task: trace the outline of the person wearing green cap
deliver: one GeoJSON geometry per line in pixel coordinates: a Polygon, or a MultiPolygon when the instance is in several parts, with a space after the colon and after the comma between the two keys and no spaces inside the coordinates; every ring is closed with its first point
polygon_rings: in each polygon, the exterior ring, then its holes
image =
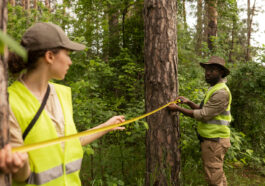
{"type": "MultiPolygon", "coordinates": [[[[11,144],[13,147],[35,143],[59,137],[74,134],[77,132],[73,119],[71,89],[63,85],[49,82],[53,79],[59,80],[63,80],[72,62],[69,55],[69,51],[78,51],[86,49],[84,45],[71,41],[60,27],[52,23],[47,23],[41,22],[33,25],[25,32],[20,43],[28,51],[28,60],[25,62],[18,56],[12,53],[9,54],[8,64],[10,72],[14,74],[20,74],[19,78],[8,88],[10,108],[10,124],[11,144]]],[[[77,186],[81,185],[79,174],[83,155],[82,146],[87,144],[97,139],[112,130],[123,130],[125,127],[117,127],[117,128],[101,132],[80,138],[67,141],[61,144],[53,145],[28,152],[28,158],[25,164],[17,173],[13,174],[13,185],[33,185],[52,186],[56,185],[73,186],[77,186]]],[[[97,128],[119,123],[124,122],[124,116],[114,116],[104,123],[96,127],[97,128]]]]}
{"type": "Polygon", "coordinates": [[[187,98],[182,96],[177,97],[181,102],[188,105],[191,109],[187,109],[180,106],[176,104],[172,104],[168,107],[170,111],[178,111],[182,113],[187,116],[191,117],[199,121],[196,131],[200,141],[203,164],[205,175],[206,180],[209,185],[214,186],[226,186],[227,182],[226,177],[224,173],[223,168],[224,157],[229,147],[231,146],[230,141],[230,131],[229,126],[232,117],[230,111],[231,104],[232,98],[229,88],[226,86],[224,78],[231,72],[225,67],[225,63],[224,59],[216,56],[212,56],[207,63],[199,63],[204,68],[205,72],[205,80],[210,86],[201,104],[198,105],[191,101],[187,98]]]}

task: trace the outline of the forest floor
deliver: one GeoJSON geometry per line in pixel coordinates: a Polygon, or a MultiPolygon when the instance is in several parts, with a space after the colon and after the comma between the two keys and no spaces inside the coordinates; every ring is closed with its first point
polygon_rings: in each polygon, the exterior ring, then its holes
{"type": "Polygon", "coordinates": [[[225,170],[229,185],[234,186],[265,186],[265,176],[256,170],[249,168],[241,167],[243,168],[230,168],[225,170]]]}

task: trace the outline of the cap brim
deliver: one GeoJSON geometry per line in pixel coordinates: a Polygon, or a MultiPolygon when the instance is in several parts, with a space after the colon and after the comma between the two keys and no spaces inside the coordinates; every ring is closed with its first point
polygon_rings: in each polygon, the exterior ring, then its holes
{"type": "Polygon", "coordinates": [[[80,51],[85,49],[87,47],[84,45],[76,42],[70,41],[63,46],[63,47],[70,50],[75,51],[80,51]]]}
{"type": "Polygon", "coordinates": [[[224,77],[225,77],[230,74],[230,71],[225,67],[219,64],[215,63],[200,63],[200,66],[204,68],[206,67],[204,66],[211,65],[217,65],[223,69],[224,69],[224,77]]]}

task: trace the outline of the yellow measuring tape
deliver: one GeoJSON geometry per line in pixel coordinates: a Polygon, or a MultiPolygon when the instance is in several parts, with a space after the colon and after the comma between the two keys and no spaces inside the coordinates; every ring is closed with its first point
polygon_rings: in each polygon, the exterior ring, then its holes
{"type": "Polygon", "coordinates": [[[51,145],[57,144],[69,140],[93,134],[111,129],[128,124],[138,120],[144,118],[157,112],[163,109],[169,105],[174,103],[178,103],[181,101],[177,100],[176,101],[170,102],[163,106],[157,109],[145,114],[140,116],[123,122],[118,124],[115,124],[99,128],[93,129],[92,129],[75,134],[67,136],[57,138],[41,142],[26,145],[12,148],[12,152],[27,152],[33,150],[34,150],[51,145]]]}

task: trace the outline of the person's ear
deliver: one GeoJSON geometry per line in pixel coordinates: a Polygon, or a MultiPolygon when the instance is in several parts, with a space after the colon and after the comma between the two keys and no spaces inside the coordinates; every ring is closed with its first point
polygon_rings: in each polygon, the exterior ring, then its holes
{"type": "Polygon", "coordinates": [[[48,64],[53,64],[54,60],[55,57],[53,52],[51,51],[46,51],[44,57],[48,64]]]}

